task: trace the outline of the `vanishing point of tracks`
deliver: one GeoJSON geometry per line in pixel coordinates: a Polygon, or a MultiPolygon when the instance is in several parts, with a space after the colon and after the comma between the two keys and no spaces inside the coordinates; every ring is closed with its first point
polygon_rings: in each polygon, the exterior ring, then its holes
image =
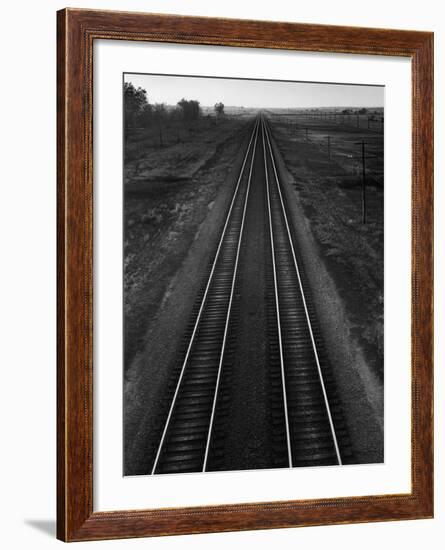
{"type": "Polygon", "coordinates": [[[185,336],[184,351],[167,398],[169,405],[151,470],[151,474],[208,471],[218,469],[218,461],[223,460],[223,431],[232,429],[223,423],[228,395],[233,389],[229,387],[227,373],[231,368],[235,346],[237,309],[236,301],[239,266],[248,204],[256,155],[263,155],[262,180],[265,187],[269,244],[267,297],[268,319],[268,352],[270,408],[273,427],[273,467],[287,467],[325,465],[342,465],[350,453],[342,412],[324,351],[306,278],[298,257],[298,251],[288,217],[285,196],[280,181],[267,122],[261,115],[255,122],[243,161],[215,255],[203,290],[198,298],[189,330],[185,336]]]}

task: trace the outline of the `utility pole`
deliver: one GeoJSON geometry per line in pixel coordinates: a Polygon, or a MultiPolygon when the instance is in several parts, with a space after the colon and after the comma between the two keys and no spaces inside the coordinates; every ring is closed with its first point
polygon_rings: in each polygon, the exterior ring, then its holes
{"type": "Polygon", "coordinates": [[[362,148],[362,223],[366,225],[366,190],[365,167],[365,142],[363,139],[361,144],[362,148]]]}

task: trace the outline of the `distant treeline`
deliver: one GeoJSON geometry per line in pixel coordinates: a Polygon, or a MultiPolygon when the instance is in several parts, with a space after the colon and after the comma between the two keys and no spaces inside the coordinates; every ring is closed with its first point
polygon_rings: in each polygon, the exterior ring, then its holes
{"type": "MultiPolygon", "coordinates": [[[[157,103],[151,104],[147,95],[147,91],[140,87],[136,88],[130,81],[124,84],[124,96],[125,124],[126,128],[146,127],[154,123],[158,125],[168,120],[182,120],[188,123],[198,120],[202,115],[202,111],[199,100],[187,100],[183,98],[179,101],[176,106],[168,106],[164,103],[157,103]]],[[[218,102],[214,107],[216,116],[219,117],[224,114],[224,105],[218,102]]]]}

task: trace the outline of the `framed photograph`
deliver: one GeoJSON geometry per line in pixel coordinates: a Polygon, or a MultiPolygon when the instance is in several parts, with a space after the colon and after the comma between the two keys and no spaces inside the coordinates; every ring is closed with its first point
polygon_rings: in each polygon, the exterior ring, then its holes
{"type": "Polygon", "coordinates": [[[423,32],[67,9],[58,12],[58,536],[63,541],[88,540],[425,518],[433,517],[432,241],[433,237],[433,33],[423,32]]]}

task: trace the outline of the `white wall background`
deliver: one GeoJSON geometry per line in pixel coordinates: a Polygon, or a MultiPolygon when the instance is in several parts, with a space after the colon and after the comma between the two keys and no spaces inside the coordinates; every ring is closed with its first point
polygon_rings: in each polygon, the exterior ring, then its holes
{"type": "MultiPolygon", "coordinates": [[[[1,189],[0,214],[2,251],[0,311],[2,325],[0,407],[1,430],[0,537],[3,547],[10,549],[23,548],[50,549],[59,544],[55,539],[55,248],[56,108],[56,40],[55,11],[67,5],[60,1],[4,3],[2,10],[1,53],[2,82],[0,88],[1,189]]],[[[254,546],[259,549],[279,546],[283,548],[309,547],[314,550],[327,547],[364,550],[397,545],[406,549],[441,548],[445,533],[444,441],[440,434],[444,434],[443,402],[445,395],[445,377],[440,368],[444,360],[444,339],[439,336],[445,329],[443,310],[444,297],[443,286],[445,262],[443,252],[445,195],[441,181],[444,177],[444,124],[436,123],[436,463],[436,516],[434,520],[250,532],[89,543],[100,548],[143,547],[166,550],[188,546],[197,549],[254,546]]],[[[444,121],[443,98],[445,94],[444,67],[445,18],[441,12],[441,2],[426,0],[422,2],[377,0],[360,4],[353,0],[311,0],[307,2],[280,0],[258,2],[187,0],[120,0],[77,0],[73,6],[82,7],[305,22],[429,30],[435,32],[436,121],[444,121]]]]}

